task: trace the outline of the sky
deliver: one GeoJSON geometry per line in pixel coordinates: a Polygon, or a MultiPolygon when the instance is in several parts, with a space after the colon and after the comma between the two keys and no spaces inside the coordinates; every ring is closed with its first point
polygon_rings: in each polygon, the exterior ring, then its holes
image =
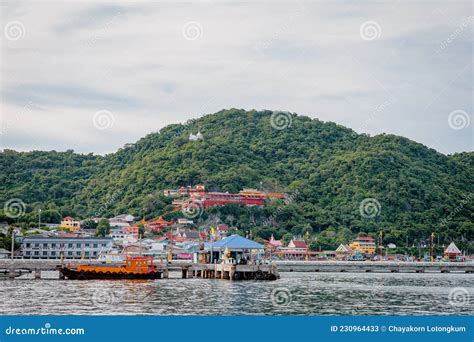
{"type": "Polygon", "coordinates": [[[44,150],[109,153],[165,126],[230,108],[281,110],[333,122],[372,135],[387,133],[405,136],[445,154],[474,150],[473,85],[473,4],[469,1],[348,1],[220,1],[207,0],[191,2],[167,1],[13,1],[1,0],[1,11],[0,148],[23,151],[44,150]]]}

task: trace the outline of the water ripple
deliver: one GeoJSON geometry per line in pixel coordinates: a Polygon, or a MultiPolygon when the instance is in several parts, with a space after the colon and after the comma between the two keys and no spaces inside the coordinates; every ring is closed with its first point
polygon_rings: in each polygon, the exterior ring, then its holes
{"type": "Polygon", "coordinates": [[[282,278],[272,282],[247,281],[235,282],[207,279],[181,279],[175,278],[146,281],[68,281],[46,280],[0,280],[0,315],[133,315],[137,314],[146,315],[435,315],[474,315],[474,274],[376,274],[324,273],[282,273],[282,278]],[[470,298],[464,305],[451,305],[447,294],[454,288],[464,288],[470,298]]]}

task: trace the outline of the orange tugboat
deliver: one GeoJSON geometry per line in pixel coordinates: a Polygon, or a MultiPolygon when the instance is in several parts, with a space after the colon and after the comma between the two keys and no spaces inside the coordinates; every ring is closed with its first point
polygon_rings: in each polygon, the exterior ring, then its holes
{"type": "Polygon", "coordinates": [[[71,265],[65,266],[60,268],[60,272],[68,279],[75,280],[104,279],[156,279],[161,278],[162,271],[158,270],[153,263],[154,257],[138,256],[131,257],[127,256],[125,260],[125,264],[109,265],[79,265],[75,268],[71,267],[71,265]]]}

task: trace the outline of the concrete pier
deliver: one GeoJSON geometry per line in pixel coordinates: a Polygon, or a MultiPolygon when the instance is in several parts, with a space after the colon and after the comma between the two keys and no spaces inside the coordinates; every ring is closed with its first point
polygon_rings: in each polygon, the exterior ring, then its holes
{"type": "MultiPolygon", "coordinates": [[[[274,265],[244,265],[222,264],[192,264],[188,270],[188,274],[192,272],[195,278],[212,279],[235,280],[249,280],[253,279],[262,280],[274,280],[279,278],[278,268],[274,265]]],[[[168,266],[171,267],[175,267],[178,265],[168,266]]]]}
{"type": "MultiPolygon", "coordinates": [[[[188,262],[156,263],[156,267],[162,272],[162,278],[169,278],[169,272],[181,272],[181,279],[193,278],[237,280],[266,279],[279,278],[279,272],[360,272],[387,273],[474,273],[474,262],[400,262],[384,261],[380,262],[362,261],[276,261],[271,264],[257,265],[211,264],[199,264],[188,262]]],[[[6,278],[13,279],[24,274],[31,274],[36,279],[40,279],[42,271],[58,270],[61,265],[60,260],[46,260],[12,259],[0,260],[0,273],[6,278]]],[[[99,264],[95,261],[83,260],[68,260],[67,263],[74,267],[80,264],[99,264]]]]}
{"type": "Polygon", "coordinates": [[[41,279],[41,270],[39,269],[35,269],[34,272],[34,278],[37,279],[41,279]]]}
{"type": "Polygon", "coordinates": [[[352,272],[359,273],[363,272],[384,273],[470,273],[474,273],[474,262],[405,262],[383,261],[276,261],[279,272],[352,272]]]}

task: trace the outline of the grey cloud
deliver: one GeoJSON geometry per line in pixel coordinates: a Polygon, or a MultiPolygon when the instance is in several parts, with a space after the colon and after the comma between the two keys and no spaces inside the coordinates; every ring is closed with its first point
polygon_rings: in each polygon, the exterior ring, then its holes
{"type": "Polygon", "coordinates": [[[136,100],[125,96],[117,95],[103,92],[81,86],[77,86],[69,84],[44,84],[28,83],[4,89],[2,95],[5,102],[16,104],[22,106],[32,103],[36,106],[66,106],[90,108],[137,108],[139,105],[136,100]]]}
{"type": "Polygon", "coordinates": [[[103,5],[98,5],[72,14],[63,19],[63,21],[53,27],[53,31],[60,34],[69,33],[72,31],[77,31],[83,29],[101,27],[106,21],[114,18],[119,15],[123,15],[130,12],[130,8],[112,4],[107,4],[103,5]]]}
{"type": "Polygon", "coordinates": [[[204,2],[176,3],[172,2],[84,1],[67,3],[23,1],[2,2],[2,20],[20,20],[26,27],[24,39],[2,43],[2,108],[7,128],[4,139],[8,147],[25,149],[37,147],[84,151],[109,152],[167,124],[181,122],[193,117],[231,107],[250,109],[281,109],[337,123],[372,135],[384,132],[402,135],[446,153],[473,149],[474,119],[465,130],[452,130],[447,123],[449,113],[460,108],[472,115],[472,38],[470,26],[452,35],[473,9],[468,2],[364,2],[354,0],[341,2],[328,1],[274,2],[204,2]],[[115,126],[101,139],[91,124],[91,115],[98,109],[110,109],[116,117],[115,126]],[[382,29],[381,37],[372,41],[361,40],[359,29],[364,21],[377,21],[382,29]],[[187,41],[182,33],[184,23],[198,21],[204,30],[197,40],[187,41]],[[64,126],[73,128],[82,141],[61,133],[64,126]],[[18,133],[22,129],[36,132],[34,138],[18,133]],[[38,117],[48,120],[48,126],[39,126],[38,117]]]}

